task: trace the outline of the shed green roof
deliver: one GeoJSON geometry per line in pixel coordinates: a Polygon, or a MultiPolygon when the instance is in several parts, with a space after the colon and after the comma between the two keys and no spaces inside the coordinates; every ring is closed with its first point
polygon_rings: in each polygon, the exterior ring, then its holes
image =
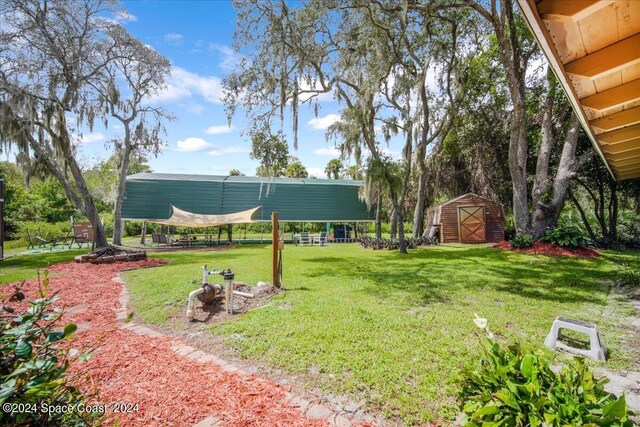
{"type": "Polygon", "coordinates": [[[259,206],[263,207],[254,216],[255,221],[269,221],[271,212],[277,211],[281,221],[336,222],[373,221],[372,214],[358,196],[358,190],[362,185],[362,181],[344,180],[273,178],[173,174],[155,173],[141,173],[127,177],[122,212],[123,219],[136,220],[166,219],[171,216],[171,205],[193,213],[212,215],[220,215],[242,211],[259,206]]]}

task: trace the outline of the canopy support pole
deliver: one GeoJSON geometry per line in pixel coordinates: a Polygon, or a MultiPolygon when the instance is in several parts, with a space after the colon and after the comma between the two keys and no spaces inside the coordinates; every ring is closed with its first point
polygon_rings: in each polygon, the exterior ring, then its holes
{"type": "Polygon", "coordinates": [[[143,221],[141,233],[141,238],[140,243],[143,245],[147,244],[146,243],[146,238],[147,224],[147,220],[143,221]]]}
{"type": "Polygon", "coordinates": [[[272,283],[276,288],[280,288],[279,276],[278,272],[279,256],[279,235],[278,212],[272,212],[271,218],[272,220],[272,242],[273,246],[272,257],[272,283]]]}

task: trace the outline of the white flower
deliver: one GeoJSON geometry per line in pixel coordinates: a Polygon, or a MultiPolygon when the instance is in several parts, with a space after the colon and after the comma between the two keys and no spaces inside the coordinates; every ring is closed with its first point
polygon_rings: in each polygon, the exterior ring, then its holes
{"type": "Polygon", "coordinates": [[[484,329],[486,328],[488,323],[487,319],[483,318],[481,318],[475,313],[474,312],[475,317],[474,322],[480,329],[484,329]]]}

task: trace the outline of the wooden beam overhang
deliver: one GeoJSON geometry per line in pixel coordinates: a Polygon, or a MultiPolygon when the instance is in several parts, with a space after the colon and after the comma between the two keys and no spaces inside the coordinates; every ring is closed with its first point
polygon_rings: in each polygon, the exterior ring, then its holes
{"type": "Polygon", "coordinates": [[[601,2],[597,0],[565,0],[561,1],[551,0],[541,0],[538,5],[538,11],[543,19],[548,20],[572,21],[576,22],[582,18],[598,10],[606,5],[607,1],[601,2]]]}
{"type": "Polygon", "coordinates": [[[629,66],[640,62],[640,57],[638,53],[640,50],[640,34],[635,35],[576,60],[565,65],[565,69],[567,73],[590,78],[595,79],[622,69],[629,66]]]}
{"type": "Polygon", "coordinates": [[[619,85],[587,97],[580,99],[581,104],[585,107],[597,110],[604,110],[631,102],[640,100],[640,78],[631,82],[619,85]]]}
{"type": "Polygon", "coordinates": [[[590,125],[603,131],[608,131],[635,124],[640,123],[640,106],[607,115],[590,121],[590,125]]]}
{"type": "Polygon", "coordinates": [[[612,168],[617,168],[632,165],[637,165],[638,161],[638,159],[632,158],[626,158],[628,159],[620,160],[609,160],[609,162],[612,168]]]}
{"type": "Polygon", "coordinates": [[[525,19],[558,79],[593,146],[615,179],[626,179],[640,177],[640,0],[517,0],[525,19]]]}

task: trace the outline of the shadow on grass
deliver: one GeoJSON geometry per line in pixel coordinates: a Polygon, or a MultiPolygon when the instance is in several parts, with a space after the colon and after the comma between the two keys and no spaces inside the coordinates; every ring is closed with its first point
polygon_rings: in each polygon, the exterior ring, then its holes
{"type": "Polygon", "coordinates": [[[612,277],[606,266],[609,262],[604,258],[586,260],[563,257],[558,258],[517,254],[495,248],[449,247],[443,250],[414,250],[404,256],[395,251],[376,251],[375,257],[355,259],[326,256],[310,258],[305,261],[325,268],[311,268],[303,273],[307,277],[315,278],[329,274],[338,279],[351,280],[355,277],[361,277],[369,283],[364,290],[384,298],[391,298],[399,291],[412,295],[417,305],[450,302],[452,295],[461,290],[468,292],[481,292],[485,289],[517,295],[526,299],[559,302],[587,302],[601,305],[605,303],[609,288],[607,281],[612,277]]]}
{"type": "Polygon", "coordinates": [[[37,277],[38,270],[44,268],[48,267],[54,264],[73,260],[75,256],[87,253],[86,249],[84,250],[71,250],[56,252],[42,253],[16,256],[0,261],[0,285],[37,277]]]}

